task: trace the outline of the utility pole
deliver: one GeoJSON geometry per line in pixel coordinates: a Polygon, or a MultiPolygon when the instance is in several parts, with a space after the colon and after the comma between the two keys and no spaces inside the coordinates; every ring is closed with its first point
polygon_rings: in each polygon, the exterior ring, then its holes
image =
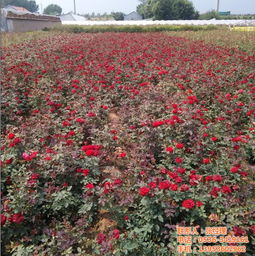
{"type": "Polygon", "coordinates": [[[217,13],[219,13],[220,1],[221,0],[217,0],[217,13]]]}
{"type": "Polygon", "coordinates": [[[76,1],[74,0],[74,14],[76,14],[76,1]]]}

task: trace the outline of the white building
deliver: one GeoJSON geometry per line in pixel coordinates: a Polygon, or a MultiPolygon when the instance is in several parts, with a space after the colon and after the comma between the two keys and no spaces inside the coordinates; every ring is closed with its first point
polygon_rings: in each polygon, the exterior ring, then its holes
{"type": "Polygon", "coordinates": [[[141,15],[135,11],[134,11],[130,13],[129,14],[124,16],[124,20],[142,20],[143,19],[141,15]]]}
{"type": "Polygon", "coordinates": [[[68,13],[60,16],[61,21],[85,21],[88,20],[84,17],[79,15],[74,14],[71,12],[72,13],[68,13]]]}

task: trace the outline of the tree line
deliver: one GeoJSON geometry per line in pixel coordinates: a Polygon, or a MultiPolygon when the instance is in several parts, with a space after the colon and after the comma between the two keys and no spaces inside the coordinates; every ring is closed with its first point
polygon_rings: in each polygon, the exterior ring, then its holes
{"type": "MultiPolygon", "coordinates": [[[[197,11],[195,11],[193,4],[187,0],[140,0],[141,3],[137,6],[137,12],[143,16],[144,19],[149,18],[161,20],[178,19],[196,19],[199,15],[197,11]]],[[[39,7],[34,0],[4,0],[4,5],[13,5],[23,7],[32,12],[38,12],[39,7]]],[[[44,10],[44,14],[55,15],[60,15],[62,12],[62,8],[55,4],[49,4],[44,10]]],[[[124,14],[121,11],[112,13],[113,18],[117,20],[121,20],[124,18],[124,14]]]]}
{"type": "MultiPolygon", "coordinates": [[[[3,7],[9,5],[11,5],[25,8],[26,9],[31,12],[38,12],[39,9],[39,5],[37,5],[36,1],[32,0],[4,0],[3,3],[3,7]]],[[[53,15],[61,15],[62,12],[62,8],[58,5],[54,4],[50,4],[45,8],[43,12],[44,14],[53,15]]]]}
{"type": "MultiPolygon", "coordinates": [[[[182,19],[186,20],[193,19],[213,19],[211,18],[220,19],[254,19],[254,15],[237,15],[221,16],[220,14],[213,10],[203,14],[199,14],[195,9],[191,1],[187,0],[138,0],[141,2],[137,7],[137,11],[144,19],[165,20],[175,20],[182,19]]],[[[4,0],[0,2],[2,7],[9,5],[12,5],[26,8],[29,12],[38,12],[39,8],[35,0],[4,0]]],[[[107,19],[123,20],[125,14],[122,12],[113,12],[110,14],[105,13],[103,14],[84,14],[83,16],[88,19],[95,20],[107,19]]],[[[43,11],[44,14],[53,15],[62,15],[62,9],[59,5],[53,4],[49,4],[43,11]]]]}

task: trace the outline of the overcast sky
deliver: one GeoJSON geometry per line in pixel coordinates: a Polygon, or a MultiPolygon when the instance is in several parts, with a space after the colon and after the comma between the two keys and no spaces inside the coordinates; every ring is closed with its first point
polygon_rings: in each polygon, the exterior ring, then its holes
{"type": "MultiPolygon", "coordinates": [[[[126,13],[126,14],[132,11],[136,10],[136,6],[140,3],[138,0],[76,0],[77,13],[83,14],[95,12],[96,13],[105,13],[105,12],[109,13],[113,11],[120,11],[126,13]]],[[[235,14],[243,14],[247,13],[251,14],[255,14],[255,0],[220,0],[220,11],[230,11],[235,14]]],[[[68,12],[73,11],[73,0],[36,0],[37,4],[44,9],[47,5],[52,3],[60,5],[62,8],[64,13],[68,12]]],[[[216,9],[217,0],[192,0],[195,7],[198,11],[202,13],[212,9],[216,9]]]]}

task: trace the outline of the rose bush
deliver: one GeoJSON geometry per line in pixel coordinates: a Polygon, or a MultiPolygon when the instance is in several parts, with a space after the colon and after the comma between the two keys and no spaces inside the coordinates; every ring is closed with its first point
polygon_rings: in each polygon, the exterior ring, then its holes
{"type": "Polygon", "coordinates": [[[103,34],[63,34],[6,48],[2,57],[4,76],[1,80],[2,90],[2,133],[1,137],[2,199],[2,211],[1,218],[3,255],[164,255],[177,255],[176,226],[227,226],[229,231],[239,235],[248,235],[250,242],[247,246],[247,255],[253,255],[255,243],[254,232],[254,176],[255,150],[254,57],[238,50],[219,47],[159,33],[131,34],[125,33],[107,33],[103,34]]]}

